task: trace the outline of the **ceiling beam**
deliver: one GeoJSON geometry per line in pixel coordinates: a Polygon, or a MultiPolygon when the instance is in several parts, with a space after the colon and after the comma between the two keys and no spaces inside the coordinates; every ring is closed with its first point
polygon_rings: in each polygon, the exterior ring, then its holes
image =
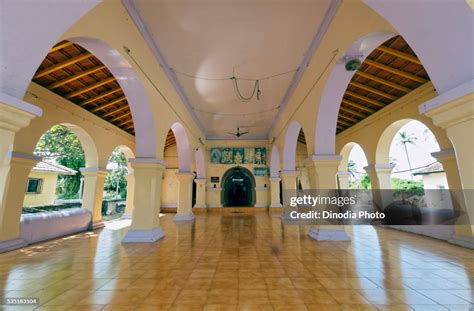
{"type": "Polygon", "coordinates": [[[351,97],[357,98],[373,105],[382,108],[386,106],[384,104],[372,99],[361,95],[350,91],[346,91],[345,94],[346,95],[353,96],[351,97]]]}
{"type": "Polygon", "coordinates": [[[37,72],[34,77],[34,79],[36,79],[42,77],[51,73],[59,70],[88,58],[92,56],[92,54],[88,52],[85,53],[71,58],[70,58],[62,62],[56,64],[52,66],[37,72]]]}
{"type": "Polygon", "coordinates": [[[73,45],[75,43],[68,41],[67,42],[57,45],[50,49],[49,53],[51,53],[65,48],[73,45]]]}
{"type": "Polygon", "coordinates": [[[351,85],[353,86],[369,92],[389,99],[393,101],[397,99],[397,97],[386,93],[382,91],[376,89],[362,84],[357,82],[351,81],[350,84],[351,85]]]}
{"type": "Polygon", "coordinates": [[[358,109],[363,110],[371,114],[375,113],[376,111],[370,108],[366,107],[365,106],[348,100],[343,98],[342,101],[343,103],[347,105],[358,109]]]}
{"type": "Polygon", "coordinates": [[[380,46],[375,49],[382,52],[393,55],[408,61],[421,65],[421,61],[415,56],[396,50],[395,49],[384,46],[380,46]]]}
{"type": "Polygon", "coordinates": [[[119,127],[123,127],[122,126],[133,122],[133,119],[131,118],[128,119],[118,124],[119,127]]]}
{"type": "Polygon", "coordinates": [[[105,97],[117,92],[121,91],[121,87],[117,87],[105,92],[91,98],[80,103],[79,104],[80,106],[84,106],[94,102],[105,97]]]}
{"type": "Polygon", "coordinates": [[[340,110],[353,115],[357,116],[361,118],[364,118],[368,116],[361,113],[354,110],[349,109],[345,107],[344,108],[341,104],[340,110]]]}
{"type": "Polygon", "coordinates": [[[124,130],[128,130],[129,129],[134,128],[134,124],[133,123],[129,125],[125,127],[124,126],[124,130]]]}
{"type": "Polygon", "coordinates": [[[403,92],[408,93],[412,90],[408,88],[392,82],[386,80],[362,71],[357,71],[356,74],[362,77],[373,81],[378,83],[383,84],[392,88],[397,89],[403,92]]]}
{"type": "Polygon", "coordinates": [[[341,118],[351,122],[356,123],[360,121],[356,119],[346,115],[340,113],[338,116],[338,118],[341,118]]]}
{"type": "Polygon", "coordinates": [[[418,82],[423,84],[429,81],[425,79],[415,75],[402,71],[386,65],[367,59],[363,62],[366,64],[375,67],[402,77],[418,82]]]}
{"type": "Polygon", "coordinates": [[[131,115],[131,114],[130,110],[129,112],[123,114],[110,120],[109,121],[109,122],[113,122],[119,120],[123,118],[131,115]]]}
{"type": "Polygon", "coordinates": [[[51,90],[74,81],[90,74],[92,74],[96,72],[105,68],[107,67],[104,65],[99,65],[101,66],[94,67],[90,69],[83,71],[80,72],[65,79],[59,81],[47,86],[47,88],[51,90]]]}
{"type": "Polygon", "coordinates": [[[351,124],[345,121],[338,119],[338,121],[337,122],[341,124],[349,127],[353,125],[354,124],[351,124]]]}
{"type": "Polygon", "coordinates": [[[103,105],[97,107],[91,110],[93,113],[104,109],[114,105],[124,100],[126,100],[126,97],[124,96],[122,96],[114,100],[103,105]]]}
{"type": "Polygon", "coordinates": [[[65,95],[65,98],[69,99],[98,88],[102,86],[116,81],[114,77],[112,77],[102,80],[90,85],[65,95]]]}
{"type": "Polygon", "coordinates": [[[115,109],[103,115],[101,115],[101,118],[103,118],[113,115],[118,112],[122,111],[130,107],[128,105],[127,103],[125,106],[115,109]]]}

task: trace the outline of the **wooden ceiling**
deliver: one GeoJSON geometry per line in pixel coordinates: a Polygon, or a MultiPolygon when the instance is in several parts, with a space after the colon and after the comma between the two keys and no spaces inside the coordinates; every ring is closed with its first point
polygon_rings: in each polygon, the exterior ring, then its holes
{"type": "Polygon", "coordinates": [[[173,131],[170,129],[167,134],[166,140],[165,143],[165,151],[168,148],[172,147],[172,146],[176,145],[176,140],[173,131]]]}
{"type": "Polygon", "coordinates": [[[397,36],[385,42],[373,51],[360,66],[351,80],[345,92],[339,111],[337,126],[337,134],[347,129],[417,88],[430,80],[430,79],[422,64],[408,44],[401,36],[397,36]]]}
{"type": "Polygon", "coordinates": [[[33,77],[33,81],[92,113],[108,122],[133,135],[135,134],[133,121],[127,100],[120,86],[114,77],[104,64],[100,62],[97,58],[85,49],[78,45],[68,41],[61,41],[50,50],[33,77]]]}

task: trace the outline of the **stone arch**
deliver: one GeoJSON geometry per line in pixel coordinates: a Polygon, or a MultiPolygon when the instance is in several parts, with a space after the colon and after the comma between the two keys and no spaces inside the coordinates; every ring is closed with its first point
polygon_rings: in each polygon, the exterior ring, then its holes
{"type": "Polygon", "coordinates": [[[296,151],[299,133],[302,128],[298,121],[292,121],[289,125],[286,132],[285,137],[283,152],[283,171],[295,171],[296,167],[296,151]]]}
{"type": "Polygon", "coordinates": [[[340,154],[342,157],[341,161],[338,167],[338,170],[341,171],[347,171],[347,170],[349,159],[350,154],[353,148],[358,144],[354,142],[349,142],[343,146],[340,152],[340,154]]]}
{"type": "Polygon", "coordinates": [[[206,173],[205,170],[205,161],[204,154],[201,147],[197,147],[195,151],[195,157],[196,173],[196,177],[199,178],[205,178],[206,173]]]}
{"type": "Polygon", "coordinates": [[[424,66],[438,93],[442,93],[473,79],[474,75],[471,64],[474,47],[472,43],[473,29],[472,9],[466,0],[438,1],[391,1],[363,0],[367,5],[391,24],[404,38],[415,52],[424,66]],[[454,54],[457,57],[449,57],[454,54]]]}
{"type": "MultiPolygon", "coordinates": [[[[348,84],[356,71],[346,71],[344,61],[340,60],[334,67],[325,85],[322,96],[318,112],[315,130],[315,154],[335,154],[336,134],[337,122],[340,105],[348,84]]],[[[374,32],[366,35],[356,40],[345,52],[342,59],[347,56],[358,56],[362,61],[378,46],[397,34],[386,32],[374,32]]]]}
{"type": "Polygon", "coordinates": [[[50,49],[69,28],[84,15],[95,7],[101,1],[95,0],[90,1],[56,2],[52,5],[43,1],[28,2],[12,1],[2,3],[2,9],[0,13],[0,18],[7,29],[3,29],[0,39],[0,64],[2,80],[0,87],[0,92],[8,94],[19,99],[23,98],[35,72],[50,49]],[[34,27],[22,21],[34,21],[34,27]]]}
{"type": "Polygon", "coordinates": [[[421,123],[427,127],[433,134],[440,149],[444,149],[441,143],[443,142],[443,137],[440,137],[439,132],[436,131],[428,124],[415,118],[404,118],[396,121],[387,126],[380,136],[377,142],[376,151],[375,157],[376,163],[389,163],[389,154],[391,145],[394,138],[396,134],[403,126],[412,121],[417,121],[421,123]]]}
{"type": "Polygon", "coordinates": [[[190,144],[184,127],[180,122],[176,122],[171,125],[171,129],[175,137],[177,146],[178,154],[178,162],[179,172],[191,172],[190,144]]]}
{"type": "Polygon", "coordinates": [[[244,176],[248,178],[250,189],[247,190],[251,196],[249,204],[250,206],[254,206],[256,202],[256,193],[255,189],[256,185],[255,178],[251,171],[241,166],[235,166],[228,169],[223,175],[221,181],[221,202],[223,206],[230,206],[228,198],[226,196],[226,185],[229,181],[229,178],[231,178],[235,172],[241,172],[244,176]]]}
{"type": "Polygon", "coordinates": [[[279,177],[280,165],[280,157],[278,148],[276,144],[274,144],[272,148],[271,154],[270,165],[270,177],[273,178],[277,178],[279,177]]]}
{"type": "Polygon", "coordinates": [[[86,37],[73,37],[66,40],[76,43],[86,49],[97,57],[110,71],[116,79],[123,91],[128,102],[134,123],[136,144],[136,156],[142,158],[156,158],[157,135],[152,109],[144,88],[133,68],[121,53],[102,40],[96,38],[86,37]]]}

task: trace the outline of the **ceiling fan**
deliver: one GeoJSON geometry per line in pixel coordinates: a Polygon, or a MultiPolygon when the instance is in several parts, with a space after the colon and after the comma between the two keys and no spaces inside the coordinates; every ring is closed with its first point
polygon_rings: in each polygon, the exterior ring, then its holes
{"type": "Polygon", "coordinates": [[[250,132],[246,131],[248,132],[240,132],[240,128],[237,127],[237,132],[235,133],[229,133],[227,134],[233,135],[239,138],[239,137],[248,133],[250,132]]]}

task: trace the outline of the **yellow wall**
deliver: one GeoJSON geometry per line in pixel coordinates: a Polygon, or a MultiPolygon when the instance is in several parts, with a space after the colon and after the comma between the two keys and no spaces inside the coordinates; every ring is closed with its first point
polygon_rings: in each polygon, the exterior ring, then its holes
{"type": "Polygon", "coordinates": [[[42,184],[41,193],[37,194],[27,193],[25,191],[25,198],[24,196],[23,206],[44,205],[53,204],[56,197],[55,193],[56,189],[58,174],[52,173],[36,172],[32,171],[29,176],[29,178],[34,178],[43,179],[42,184]]]}

